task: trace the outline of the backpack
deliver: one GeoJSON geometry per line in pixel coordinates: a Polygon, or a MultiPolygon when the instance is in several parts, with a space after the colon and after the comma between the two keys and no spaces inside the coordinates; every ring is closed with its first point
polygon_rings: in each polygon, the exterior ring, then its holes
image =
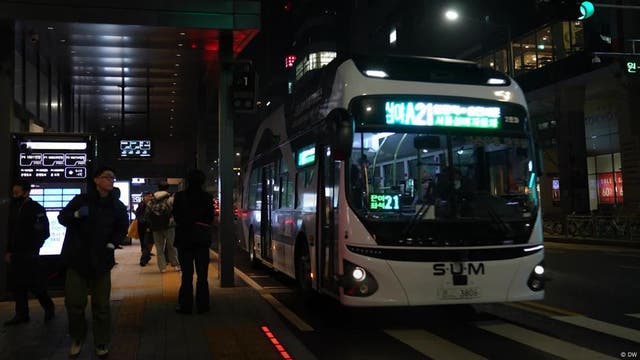
{"type": "Polygon", "coordinates": [[[149,228],[153,231],[160,231],[168,229],[170,224],[171,214],[172,210],[168,202],[168,197],[160,199],[153,198],[149,204],[148,214],[148,218],[149,228]]]}

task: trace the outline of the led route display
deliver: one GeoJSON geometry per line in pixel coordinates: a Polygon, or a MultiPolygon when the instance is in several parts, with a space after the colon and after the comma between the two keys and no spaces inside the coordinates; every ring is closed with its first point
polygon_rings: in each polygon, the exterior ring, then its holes
{"type": "Polygon", "coordinates": [[[500,121],[501,111],[500,107],[469,105],[426,102],[400,101],[385,101],[385,114],[386,124],[390,125],[442,127],[465,128],[496,129],[500,127],[500,121]]]}
{"type": "Polygon", "coordinates": [[[400,198],[400,194],[386,194],[371,193],[369,196],[369,210],[399,210],[400,198]]]}

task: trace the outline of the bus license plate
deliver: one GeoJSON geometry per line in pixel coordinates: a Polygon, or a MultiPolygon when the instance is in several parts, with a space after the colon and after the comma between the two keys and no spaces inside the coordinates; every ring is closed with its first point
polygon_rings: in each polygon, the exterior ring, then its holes
{"type": "Polygon", "coordinates": [[[439,289],[439,294],[441,299],[447,300],[460,299],[472,299],[480,297],[480,287],[460,287],[458,288],[443,288],[439,289]]]}

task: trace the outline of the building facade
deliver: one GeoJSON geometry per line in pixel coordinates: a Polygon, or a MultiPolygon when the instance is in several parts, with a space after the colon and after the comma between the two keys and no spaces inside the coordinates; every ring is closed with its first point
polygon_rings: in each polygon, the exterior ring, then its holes
{"type": "Polygon", "coordinates": [[[443,15],[448,8],[445,3],[413,0],[398,2],[385,2],[374,0],[356,0],[348,2],[316,4],[310,1],[287,1],[295,20],[290,23],[291,45],[282,58],[293,55],[289,71],[285,71],[288,92],[305,72],[326,64],[334,57],[346,53],[400,54],[468,59],[512,75],[524,90],[529,104],[530,115],[540,146],[543,171],[540,186],[544,216],[557,217],[572,214],[640,214],[640,126],[635,118],[634,104],[639,104],[640,54],[640,28],[632,19],[640,13],[638,9],[607,7],[597,7],[593,17],[580,21],[573,17],[578,10],[567,8],[565,2],[541,1],[513,2],[498,0],[484,2],[462,1],[458,6],[459,18],[457,24],[447,22],[443,15]]]}

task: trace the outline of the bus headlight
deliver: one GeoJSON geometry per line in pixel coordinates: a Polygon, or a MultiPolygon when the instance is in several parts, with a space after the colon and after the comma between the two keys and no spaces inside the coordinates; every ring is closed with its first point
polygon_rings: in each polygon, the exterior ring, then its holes
{"type": "Polygon", "coordinates": [[[356,266],[352,272],[352,274],[351,272],[353,278],[356,282],[360,282],[366,279],[366,271],[362,268],[358,266],[356,266]]]}
{"type": "Polygon", "coordinates": [[[540,291],[544,289],[544,266],[543,262],[542,262],[535,266],[531,273],[527,282],[528,287],[533,291],[540,291]]]}
{"type": "Polygon", "coordinates": [[[378,288],[377,282],[371,273],[367,271],[364,267],[354,264],[346,260],[343,260],[343,266],[344,276],[342,276],[340,285],[343,287],[344,294],[348,296],[364,297],[369,296],[376,292],[378,288]]]}

